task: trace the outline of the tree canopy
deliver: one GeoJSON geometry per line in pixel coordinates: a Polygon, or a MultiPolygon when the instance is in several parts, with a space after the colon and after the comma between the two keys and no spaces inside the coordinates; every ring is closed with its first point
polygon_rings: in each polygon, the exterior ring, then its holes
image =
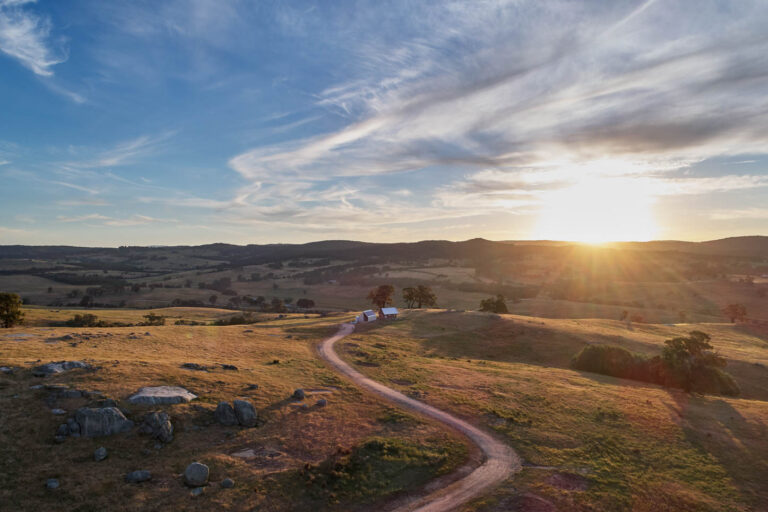
{"type": "Polygon", "coordinates": [[[24,313],[21,311],[22,301],[18,294],[12,293],[0,292],[0,322],[4,328],[9,328],[14,326],[23,322],[24,313]]]}
{"type": "Polygon", "coordinates": [[[729,304],[723,309],[723,313],[730,319],[731,323],[738,321],[743,321],[746,317],[747,314],[745,306],[742,304],[729,304]]]}
{"type": "Polygon", "coordinates": [[[392,297],[394,293],[394,287],[391,285],[380,285],[369,292],[367,299],[371,301],[371,303],[379,308],[390,306],[392,303],[392,297]]]}
{"type": "Polygon", "coordinates": [[[425,285],[419,285],[416,287],[407,287],[402,290],[403,298],[406,303],[407,308],[434,307],[436,304],[437,300],[436,296],[430,287],[425,285]]]}
{"type": "Polygon", "coordinates": [[[480,304],[480,311],[490,312],[497,313],[509,313],[506,303],[506,298],[500,294],[495,297],[491,297],[487,299],[482,300],[480,304]]]}

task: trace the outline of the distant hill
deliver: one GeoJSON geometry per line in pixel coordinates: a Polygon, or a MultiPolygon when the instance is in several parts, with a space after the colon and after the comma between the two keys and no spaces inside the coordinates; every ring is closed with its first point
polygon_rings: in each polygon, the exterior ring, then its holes
{"type": "MultiPolygon", "coordinates": [[[[67,246],[24,246],[20,245],[0,246],[0,259],[36,259],[64,261],[71,259],[76,260],[124,259],[155,254],[175,254],[235,264],[258,264],[274,261],[301,258],[327,258],[341,260],[368,260],[372,261],[397,259],[412,260],[437,259],[467,259],[505,257],[522,257],[538,253],[571,250],[579,244],[554,241],[493,241],[477,238],[458,242],[435,240],[407,243],[376,243],[340,240],[332,240],[298,244],[236,245],[220,243],[196,246],[95,248],[86,248],[67,246]]],[[[713,255],[742,256],[768,258],[768,236],[745,236],[703,242],[661,241],[613,243],[606,247],[617,249],[668,251],[713,255]]]]}

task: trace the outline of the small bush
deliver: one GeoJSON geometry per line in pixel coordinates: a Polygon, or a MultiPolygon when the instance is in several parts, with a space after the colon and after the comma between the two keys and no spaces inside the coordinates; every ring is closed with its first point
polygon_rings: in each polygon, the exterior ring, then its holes
{"type": "Polygon", "coordinates": [[[75,314],[74,317],[66,321],[66,325],[72,327],[105,327],[109,325],[108,323],[100,320],[99,321],[97,316],[92,314],[75,314]]]}

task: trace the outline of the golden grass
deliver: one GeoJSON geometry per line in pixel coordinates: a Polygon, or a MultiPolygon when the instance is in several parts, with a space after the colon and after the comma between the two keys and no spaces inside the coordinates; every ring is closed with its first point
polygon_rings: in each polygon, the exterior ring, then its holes
{"type": "MultiPolygon", "coordinates": [[[[441,474],[461,463],[466,451],[463,442],[432,423],[418,421],[392,422],[390,409],[378,400],[360,392],[320,362],[314,352],[314,343],[333,330],[340,319],[292,317],[250,325],[222,327],[182,326],[107,328],[68,328],[20,327],[0,332],[0,364],[21,367],[14,375],[0,375],[0,482],[0,502],[9,510],[213,510],[290,510],[351,509],[359,498],[370,504],[384,498],[382,493],[412,489],[418,482],[396,482],[366,495],[350,493],[331,498],[313,493],[300,474],[305,463],[320,464],[342,448],[350,450],[371,437],[400,439],[417,450],[444,446],[448,457],[438,465],[418,467],[417,472],[423,480],[438,470],[441,474]],[[48,391],[30,389],[30,384],[64,383],[74,388],[101,391],[128,410],[129,417],[138,422],[148,409],[130,405],[125,399],[143,385],[179,385],[200,396],[191,403],[156,408],[170,412],[175,428],[175,441],[158,449],[153,441],[134,432],[100,439],[71,439],[55,445],[53,435],[62,417],[52,415],[44,400],[48,391]],[[218,402],[244,396],[253,402],[263,423],[257,428],[224,427],[213,423],[212,410],[218,402]],[[211,483],[202,497],[192,498],[179,477],[187,464],[196,460],[211,466],[211,483]],[[43,379],[33,378],[27,369],[44,361],[84,360],[100,369],[92,372],[77,370],[43,379]],[[311,406],[318,398],[328,398],[328,407],[301,409],[287,399],[295,388],[329,391],[311,396],[306,402],[311,406]],[[146,468],[153,473],[153,481],[137,485],[123,483],[125,473],[146,468]],[[277,459],[262,455],[249,461],[231,455],[245,449],[281,452],[277,459]],[[91,456],[97,446],[105,446],[110,454],[107,460],[96,463],[91,456]],[[209,373],[179,368],[186,361],[211,367],[209,373]],[[43,488],[47,478],[59,478],[62,487],[54,493],[43,488]],[[221,489],[217,483],[228,476],[237,482],[234,490],[221,489]],[[69,333],[79,334],[76,347],[56,338],[69,333]],[[237,365],[239,371],[222,370],[221,363],[237,365]],[[259,385],[258,390],[245,390],[251,383],[259,385]]],[[[60,400],[56,405],[70,411],[86,404],[85,399],[60,400]]],[[[105,310],[105,319],[129,318],[136,312],[105,310]]],[[[215,309],[197,312],[175,311],[180,314],[210,315],[215,309]]]]}
{"type": "Polygon", "coordinates": [[[403,320],[366,327],[346,340],[345,357],[362,372],[498,432],[521,454],[527,463],[544,468],[529,467],[492,496],[472,504],[467,510],[502,510],[513,488],[533,492],[555,503],[562,510],[683,510],[762,510],[768,506],[768,406],[768,372],[762,364],[768,354],[765,338],[728,324],[685,325],[681,326],[637,325],[629,332],[622,323],[604,320],[558,320],[433,311],[407,314],[403,320]],[[642,352],[658,352],[664,339],[695,329],[709,332],[717,349],[729,359],[730,370],[745,392],[742,399],[692,395],[647,384],[570,370],[567,362],[585,342],[614,342],[642,352]],[[568,478],[584,485],[582,490],[566,490],[557,481],[556,473],[566,473],[568,478]]]}

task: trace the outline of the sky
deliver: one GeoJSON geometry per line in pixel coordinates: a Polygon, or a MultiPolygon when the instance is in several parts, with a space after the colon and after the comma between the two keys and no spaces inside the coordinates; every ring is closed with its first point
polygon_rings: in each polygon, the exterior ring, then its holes
{"type": "Polygon", "coordinates": [[[294,243],[330,239],[390,241],[489,239],[639,240],[658,239],[703,240],[768,232],[768,1],[598,1],[447,0],[296,2],[292,1],[182,0],[107,2],[96,0],[0,0],[0,244],[113,246],[227,243],[294,243]]]}

